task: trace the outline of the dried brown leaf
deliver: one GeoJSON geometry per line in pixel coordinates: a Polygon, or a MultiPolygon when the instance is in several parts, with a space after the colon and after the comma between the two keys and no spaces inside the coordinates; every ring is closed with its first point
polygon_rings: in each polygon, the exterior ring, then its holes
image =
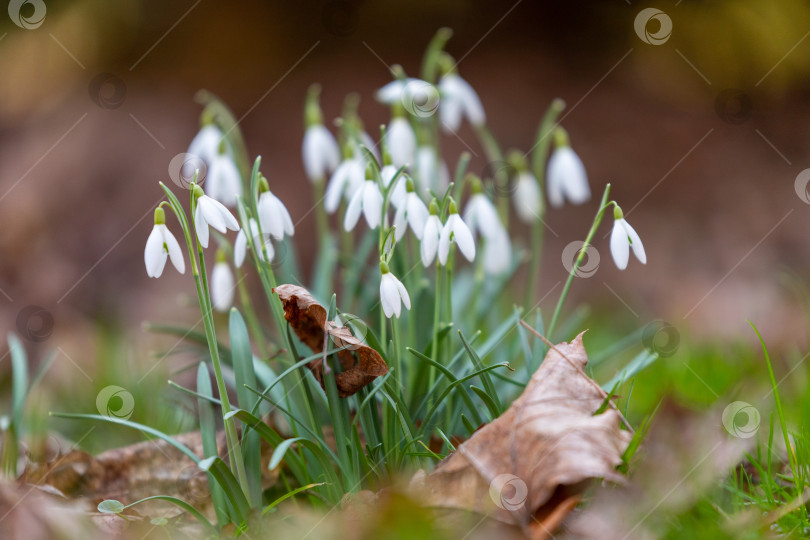
{"type": "MultiPolygon", "coordinates": [[[[342,371],[335,376],[340,397],[348,397],[372,382],[375,378],[388,372],[387,366],[381,355],[374,349],[352,334],[349,328],[339,325],[332,321],[327,321],[327,310],[317,302],[305,288],[290,284],[283,284],[272,289],[282,301],[285,317],[301,341],[316,353],[323,352],[325,332],[329,334],[337,347],[344,347],[337,353],[342,371]]],[[[306,365],[323,387],[323,363],[319,358],[306,365]]]]}
{"type": "Polygon", "coordinates": [[[594,417],[603,400],[602,394],[581,371],[588,362],[581,334],[570,343],[562,343],[551,349],[522,394],[501,416],[475,433],[428,475],[414,478],[412,485],[426,505],[475,511],[521,527],[527,535],[538,539],[550,534],[574,506],[578,495],[591,479],[600,478],[620,482],[625,478],[615,470],[630,439],[630,433],[621,429],[619,413],[610,409],[594,417]],[[562,485],[564,496],[554,495],[562,485]]]}

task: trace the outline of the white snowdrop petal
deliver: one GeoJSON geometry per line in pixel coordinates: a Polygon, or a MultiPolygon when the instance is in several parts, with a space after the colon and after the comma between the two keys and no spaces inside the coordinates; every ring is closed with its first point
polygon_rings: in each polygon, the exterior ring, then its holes
{"type": "Polygon", "coordinates": [[[406,309],[410,310],[411,306],[410,299],[408,292],[404,285],[400,280],[393,276],[393,280],[396,286],[398,295],[398,301],[400,300],[404,305],[406,309]]]}
{"type": "Polygon", "coordinates": [[[227,263],[221,262],[215,264],[211,276],[211,299],[214,309],[221,312],[226,312],[233,305],[234,291],[234,280],[233,275],[227,263]]]}
{"type": "Polygon", "coordinates": [[[198,210],[200,209],[205,222],[210,226],[222,233],[226,233],[226,226],[224,216],[214,202],[222,206],[217,200],[204,196],[197,199],[198,210]]]}
{"type": "Polygon", "coordinates": [[[284,233],[289,236],[294,236],[294,225],[288,210],[281,200],[271,193],[270,194],[275,204],[276,210],[281,217],[283,228],[284,233]]]}
{"type": "Polygon", "coordinates": [[[328,213],[334,213],[337,209],[339,205],[347,179],[347,174],[349,166],[349,162],[344,160],[337,168],[332,175],[327,186],[324,198],[324,204],[325,208],[328,213]]]}
{"type": "Polygon", "coordinates": [[[234,243],[234,263],[237,268],[241,268],[244,262],[246,256],[247,244],[247,239],[246,234],[244,228],[238,233],[234,243]]]}
{"type": "Polygon", "coordinates": [[[416,238],[421,240],[423,235],[424,227],[429,215],[429,211],[426,205],[417,194],[412,192],[408,194],[408,198],[406,202],[408,223],[416,238]]]}
{"type": "Polygon", "coordinates": [[[231,212],[222,204],[215,200],[210,200],[210,201],[220,214],[224,221],[226,228],[237,232],[240,228],[238,222],[231,212]]]}
{"type": "Polygon", "coordinates": [[[347,208],[344,219],[344,230],[351,231],[355,227],[359,220],[362,209],[362,192],[357,192],[352,198],[347,208]]]}
{"type": "Polygon", "coordinates": [[[218,187],[215,191],[212,186],[212,192],[207,194],[227,206],[234,206],[236,202],[236,197],[242,195],[242,186],[241,177],[235,164],[229,156],[220,154],[215,157],[209,169],[209,176],[207,184],[214,181],[218,187]]]}
{"type": "Polygon", "coordinates": [[[629,259],[629,253],[630,247],[627,232],[623,224],[624,219],[614,220],[614,225],[611,233],[610,244],[610,248],[612,256],[617,267],[621,270],[626,269],[629,259]]]}
{"type": "Polygon", "coordinates": [[[338,145],[334,137],[328,129],[321,124],[317,124],[307,128],[302,146],[302,154],[306,175],[312,181],[325,178],[329,172],[337,167],[340,160],[340,153],[338,145]]]}
{"type": "Polygon", "coordinates": [[[635,256],[642,264],[646,264],[646,254],[641,240],[634,228],[624,219],[623,224],[630,241],[630,246],[635,256]]]}
{"type": "Polygon", "coordinates": [[[178,242],[174,236],[165,225],[160,225],[163,238],[170,260],[180,274],[184,274],[185,266],[182,251],[178,242]]]}
{"type": "Polygon", "coordinates": [[[372,230],[380,226],[383,201],[383,197],[379,190],[378,185],[373,181],[367,181],[362,193],[363,197],[363,211],[368,225],[372,230]]]}
{"type": "Polygon", "coordinates": [[[456,132],[460,128],[463,116],[463,109],[461,104],[457,101],[453,99],[447,99],[440,103],[439,109],[440,121],[444,132],[456,132]]]}
{"type": "Polygon", "coordinates": [[[483,257],[483,262],[484,270],[487,275],[498,275],[504,273],[511,267],[512,254],[511,243],[508,234],[505,230],[501,233],[495,234],[491,238],[487,238],[485,242],[483,257]]]}
{"type": "Polygon", "coordinates": [[[537,181],[531,173],[525,172],[519,174],[515,182],[515,189],[513,193],[513,202],[519,219],[527,223],[532,223],[540,218],[540,214],[542,201],[539,185],[537,181]]]}
{"type": "Polygon", "coordinates": [[[208,248],[209,236],[208,224],[204,216],[202,208],[198,199],[198,204],[195,210],[195,214],[194,218],[195,224],[195,229],[200,245],[204,248],[208,248]]]}
{"type": "Polygon", "coordinates": [[[439,263],[444,267],[447,263],[450,247],[450,238],[452,230],[449,220],[445,223],[440,236],[438,248],[438,255],[439,263]]]}
{"type": "Polygon", "coordinates": [[[468,261],[472,261],[475,256],[475,243],[472,234],[467,226],[457,214],[452,214],[449,219],[455,218],[453,225],[453,238],[455,242],[464,256],[468,261]]]}
{"type": "Polygon", "coordinates": [[[187,153],[191,154],[204,160],[210,163],[218,153],[220,144],[223,137],[221,130],[213,124],[208,124],[200,129],[193,139],[188,148],[187,153]]]}
{"type": "Polygon", "coordinates": [[[284,228],[283,217],[279,211],[278,207],[270,197],[273,197],[268,192],[264,192],[260,197],[258,212],[259,212],[260,223],[263,231],[271,235],[275,238],[279,240],[283,239],[284,235],[284,228]]]}
{"type": "Polygon", "coordinates": [[[402,117],[397,117],[392,120],[386,133],[386,141],[393,165],[397,168],[405,165],[414,163],[414,159],[416,147],[416,137],[410,124],[406,118],[402,117]]]}
{"type": "Polygon", "coordinates": [[[152,230],[146,242],[144,253],[145,268],[149,277],[159,277],[165,264],[165,252],[163,248],[163,235],[158,225],[155,225],[152,230]]]}
{"type": "Polygon", "coordinates": [[[425,225],[420,247],[420,254],[424,268],[430,266],[435,258],[438,247],[441,230],[441,223],[436,215],[431,215],[428,219],[425,225]]]}
{"type": "Polygon", "coordinates": [[[390,288],[390,282],[388,277],[390,274],[386,273],[381,276],[380,291],[380,298],[384,313],[387,318],[391,318],[395,311],[394,304],[394,299],[393,295],[397,292],[390,288]]]}

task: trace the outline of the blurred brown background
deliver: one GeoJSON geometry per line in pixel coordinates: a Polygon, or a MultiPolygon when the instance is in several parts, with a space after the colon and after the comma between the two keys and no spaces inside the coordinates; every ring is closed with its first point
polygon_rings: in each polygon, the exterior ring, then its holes
{"type": "MultiPolygon", "coordinates": [[[[239,118],[252,156],[262,154],[264,172],[297,221],[311,208],[311,192],[300,161],[303,99],[308,85],[320,81],[326,117],[338,117],[346,93],[361,92],[361,112],[369,129],[387,120],[388,110],[372,101],[373,91],[391,79],[386,65],[398,63],[415,76],[426,44],[440,26],[450,26],[455,32],[447,48],[460,61],[459,72],[480,92],[492,129],[504,148],[530,149],[541,114],[555,96],[569,103],[563,123],[586,166],[596,198],[607,181],[646,244],[649,262],[618,273],[609,258],[607,220],[596,237],[602,263],[594,278],[576,282],[573,299],[602,305],[639,326],[660,318],[683,330],[730,338],[751,336],[745,318],[757,322],[763,331],[795,343],[805,339],[800,301],[781,276],[787,270],[804,280],[810,265],[807,235],[810,209],[795,191],[796,174],[810,166],[810,1],[657,2],[654,6],[672,20],[672,35],[661,45],[646,44],[634,30],[634,18],[647,4],[617,0],[612,2],[358,1],[261,2],[83,0],[45,3],[47,10],[38,28],[24,29],[0,12],[0,326],[24,333],[32,346],[61,349],[72,356],[94,355],[92,330],[98,322],[123,327],[138,340],[143,319],[197,321],[195,313],[177,301],[194,293],[190,279],[169,268],[160,280],[148,280],[143,267],[143,248],[172,156],[184,151],[197,129],[200,109],[192,97],[202,87],[220,96],[239,118]]],[[[566,277],[559,255],[567,242],[584,239],[594,210],[594,204],[551,212],[541,295],[566,277]]],[[[451,168],[466,144],[482,155],[468,126],[444,143],[451,168]]],[[[295,238],[301,252],[314,242],[314,214],[298,222],[295,238]]],[[[37,7],[31,2],[21,5],[22,17],[32,19],[37,7]]],[[[485,159],[476,157],[471,169],[485,171],[485,159]]],[[[552,310],[559,288],[541,306],[552,310]]],[[[655,34],[659,23],[650,20],[647,30],[655,34]]]]}

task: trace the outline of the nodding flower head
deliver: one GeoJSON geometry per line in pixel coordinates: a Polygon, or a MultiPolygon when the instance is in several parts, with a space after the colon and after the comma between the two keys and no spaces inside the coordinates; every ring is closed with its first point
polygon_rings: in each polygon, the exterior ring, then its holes
{"type": "Polygon", "coordinates": [[[555,139],[557,146],[553,152],[549,161],[547,177],[548,197],[550,204],[555,207],[559,207],[563,205],[565,199],[576,205],[586,202],[590,199],[590,190],[584,165],[578,156],[568,144],[568,139],[566,131],[558,127],[555,131],[555,139]]]}
{"type": "Polygon", "coordinates": [[[209,236],[209,232],[208,227],[210,226],[222,233],[225,234],[227,229],[238,231],[239,227],[238,222],[228,209],[220,202],[205,194],[202,189],[198,185],[193,184],[192,189],[196,198],[196,207],[194,215],[195,230],[200,243],[204,248],[208,248],[209,236]]]}
{"type": "Polygon", "coordinates": [[[389,319],[393,316],[400,317],[402,304],[406,309],[410,310],[411,306],[410,299],[408,292],[402,283],[390,271],[386,263],[381,261],[380,266],[381,271],[380,294],[380,298],[384,314],[389,319]]]}
{"type": "Polygon", "coordinates": [[[615,205],[614,212],[614,223],[610,240],[610,248],[612,256],[617,267],[621,270],[626,269],[629,261],[630,249],[642,264],[646,264],[646,254],[643,245],[639,236],[631,225],[624,219],[622,209],[617,205],[615,205]]]}
{"type": "Polygon", "coordinates": [[[162,207],[155,208],[154,226],[147,240],[144,253],[144,257],[147,275],[155,279],[162,275],[167,259],[170,259],[172,263],[180,274],[184,274],[185,266],[182,251],[176,239],[165,224],[165,213],[162,207]]]}
{"type": "Polygon", "coordinates": [[[439,241],[438,254],[440,264],[447,265],[451,243],[456,244],[464,257],[470,262],[474,259],[476,250],[474,240],[472,234],[467,225],[458,214],[457,207],[454,200],[451,198],[450,202],[448,219],[444,225],[439,241]]]}

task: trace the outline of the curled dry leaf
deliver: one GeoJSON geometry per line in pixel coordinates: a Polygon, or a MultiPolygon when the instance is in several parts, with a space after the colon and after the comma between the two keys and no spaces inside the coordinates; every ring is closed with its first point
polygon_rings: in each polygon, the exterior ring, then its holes
{"type": "MultiPolygon", "coordinates": [[[[343,348],[337,353],[342,371],[336,375],[336,384],[341,398],[352,395],[378,377],[388,372],[387,366],[381,355],[362,340],[354,336],[348,328],[327,320],[327,310],[315,300],[305,288],[290,284],[283,284],[272,289],[282,301],[285,317],[301,341],[314,352],[318,353],[323,351],[325,332],[331,336],[336,346],[343,348]]],[[[306,365],[323,387],[323,363],[319,358],[306,365]]]]}
{"type": "Polygon", "coordinates": [[[581,334],[570,343],[562,343],[549,350],[541,366],[533,375],[522,395],[500,417],[477,431],[429,474],[415,476],[410,486],[425,504],[441,508],[471,510],[520,527],[532,538],[545,538],[575,506],[579,495],[589,480],[599,478],[620,482],[625,478],[615,470],[632,435],[620,427],[620,417],[615,410],[609,409],[598,415],[593,414],[605,400],[591,380],[574,367],[585,368],[587,357],[581,334]]]}

